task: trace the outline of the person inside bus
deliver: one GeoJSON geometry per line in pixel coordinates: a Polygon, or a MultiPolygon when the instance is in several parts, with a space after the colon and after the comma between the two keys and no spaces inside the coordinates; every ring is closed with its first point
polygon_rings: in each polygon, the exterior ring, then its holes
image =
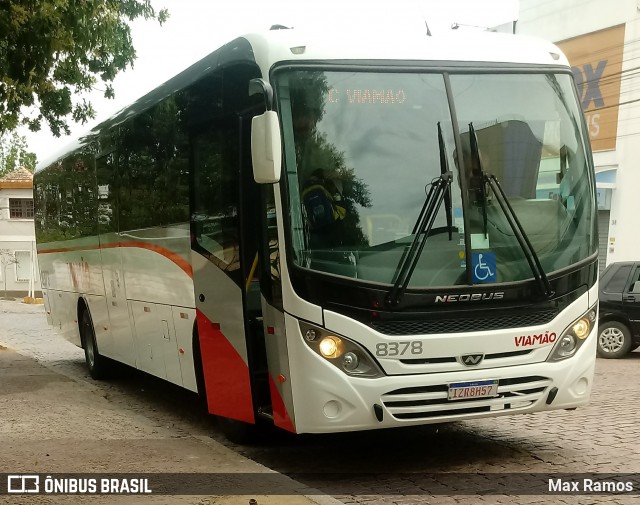
{"type": "Polygon", "coordinates": [[[311,100],[305,100],[304,95],[292,98],[292,119],[299,186],[303,215],[310,234],[310,247],[324,249],[340,245],[339,233],[336,225],[345,218],[346,212],[342,193],[343,185],[336,164],[334,152],[323,140],[317,129],[317,123],[322,117],[322,110],[309,104],[311,100]]]}

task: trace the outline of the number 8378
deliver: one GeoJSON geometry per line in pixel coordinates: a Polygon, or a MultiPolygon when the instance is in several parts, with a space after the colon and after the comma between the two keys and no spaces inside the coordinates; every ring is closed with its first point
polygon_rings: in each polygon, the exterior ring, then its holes
{"type": "Polygon", "coordinates": [[[376,344],[375,351],[376,356],[381,357],[393,357],[409,355],[421,355],[423,351],[423,341],[401,341],[399,342],[385,342],[376,344]]]}

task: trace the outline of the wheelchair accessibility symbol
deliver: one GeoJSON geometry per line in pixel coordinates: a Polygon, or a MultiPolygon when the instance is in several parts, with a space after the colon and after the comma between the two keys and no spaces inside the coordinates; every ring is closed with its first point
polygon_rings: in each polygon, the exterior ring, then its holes
{"type": "Polygon", "coordinates": [[[492,252],[472,252],[473,282],[476,283],[489,283],[496,282],[496,255],[492,252]]]}

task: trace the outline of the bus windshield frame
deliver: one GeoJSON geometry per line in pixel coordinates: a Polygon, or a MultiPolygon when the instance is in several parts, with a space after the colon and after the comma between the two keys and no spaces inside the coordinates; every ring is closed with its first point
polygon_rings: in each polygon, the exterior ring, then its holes
{"type": "Polygon", "coordinates": [[[289,262],[296,270],[390,289],[399,276],[399,268],[415,236],[412,227],[431,187],[441,173],[442,157],[453,174],[448,205],[440,206],[407,288],[420,291],[475,285],[494,285],[530,281],[533,277],[529,257],[485,176],[498,180],[546,276],[563,271],[594,257],[597,251],[595,187],[589,141],[570,71],[563,68],[488,65],[471,69],[328,66],[290,66],[275,69],[272,76],[284,139],[283,206],[289,262]],[[478,156],[472,154],[471,134],[476,136],[478,156]],[[449,226],[447,211],[453,212],[453,227],[449,226]]]}

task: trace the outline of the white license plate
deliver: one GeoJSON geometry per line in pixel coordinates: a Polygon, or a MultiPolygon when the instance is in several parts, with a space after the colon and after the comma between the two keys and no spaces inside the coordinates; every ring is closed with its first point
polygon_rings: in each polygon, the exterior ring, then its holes
{"type": "Polygon", "coordinates": [[[486,398],[498,396],[498,380],[485,380],[481,381],[456,383],[449,384],[448,391],[448,399],[453,401],[458,400],[468,400],[478,398],[486,398]]]}

